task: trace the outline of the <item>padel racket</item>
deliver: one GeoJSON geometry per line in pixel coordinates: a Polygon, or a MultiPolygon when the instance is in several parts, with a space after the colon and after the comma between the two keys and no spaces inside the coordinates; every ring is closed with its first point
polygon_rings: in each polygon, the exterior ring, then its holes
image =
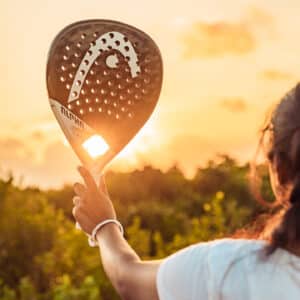
{"type": "Polygon", "coordinates": [[[53,41],[49,54],[47,66],[47,87],[50,104],[57,120],[67,139],[81,161],[92,173],[97,179],[103,168],[121,151],[143,126],[153,112],[158,100],[162,83],[162,60],[159,49],[151,38],[146,34],[138,29],[126,24],[108,20],[86,20],[69,25],[60,32],[53,41]]]}

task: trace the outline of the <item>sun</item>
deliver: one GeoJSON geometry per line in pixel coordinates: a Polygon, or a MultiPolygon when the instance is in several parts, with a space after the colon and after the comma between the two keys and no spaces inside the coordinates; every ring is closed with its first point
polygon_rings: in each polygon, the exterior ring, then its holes
{"type": "Polygon", "coordinates": [[[83,147],[88,153],[92,158],[96,158],[103,155],[109,150],[109,146],[104,139],[99,135],[94,135],[90,137],[82,144],[83,147]]]}

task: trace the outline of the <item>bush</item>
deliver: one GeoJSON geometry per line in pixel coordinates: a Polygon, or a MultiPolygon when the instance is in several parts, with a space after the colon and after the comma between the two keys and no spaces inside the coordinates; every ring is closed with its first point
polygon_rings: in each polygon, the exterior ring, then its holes
{"type": "MultiPolygon", "coordinates": [[[[246,224],[262,210],[254,203],[248,188],[247,178],[248,166],[239,166],[230,158],[224,156],[217,162],[210,162],[208,166],[199,170],[193,179],[186,179],[178,168],[174,167],[165,173],[147,166],[144,170],[127,173],[118,173],[110,172],[107,176],[108,189],[121,221],[125,226],[127,239],[141,257],[153,259],[161,258],[181,248],[194,243],[227,236],[246,224]]],[[[5,180],[0,180],[0,300],[81,300],[79,299],[92,300],[98,299],[109,300],[119,299],[105,275],[100,260],[98,251],[87,246],[86,236],[74,228],[74,221],[71,215],[72,188],[67,186],[59,190],[42,191],[38,189],[20,189],[12,184],[13,179],[5,180]]],[[[264,180],[264,193],[271,195],[270,185],[264,180]]]]}

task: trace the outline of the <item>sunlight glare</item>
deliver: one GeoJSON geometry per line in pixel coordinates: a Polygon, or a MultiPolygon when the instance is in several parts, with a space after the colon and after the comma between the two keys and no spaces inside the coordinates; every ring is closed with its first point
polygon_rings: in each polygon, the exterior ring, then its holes
{"type": "Polygon", "coordinates": [[[108,151],[109,147],[109,146],[106,142],[101,136],[97,135],[94,135],[90,137],[82,144],[83,147],[89,154],[92,158],[95,158],[104,154],[108,151]]]}

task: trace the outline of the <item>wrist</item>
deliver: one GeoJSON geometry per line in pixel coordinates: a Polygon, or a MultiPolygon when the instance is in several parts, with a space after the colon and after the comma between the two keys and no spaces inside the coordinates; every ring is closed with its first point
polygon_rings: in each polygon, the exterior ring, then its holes
{"type": "Polygon", "coordinates": [[[117,223],[116,223],[111,222],[106,224],[98,230],[95,236],[96,240],[98,243],[102,240],[113,235],[119,235],[123,236],[124,233],[122,231],[117,223]]]}

